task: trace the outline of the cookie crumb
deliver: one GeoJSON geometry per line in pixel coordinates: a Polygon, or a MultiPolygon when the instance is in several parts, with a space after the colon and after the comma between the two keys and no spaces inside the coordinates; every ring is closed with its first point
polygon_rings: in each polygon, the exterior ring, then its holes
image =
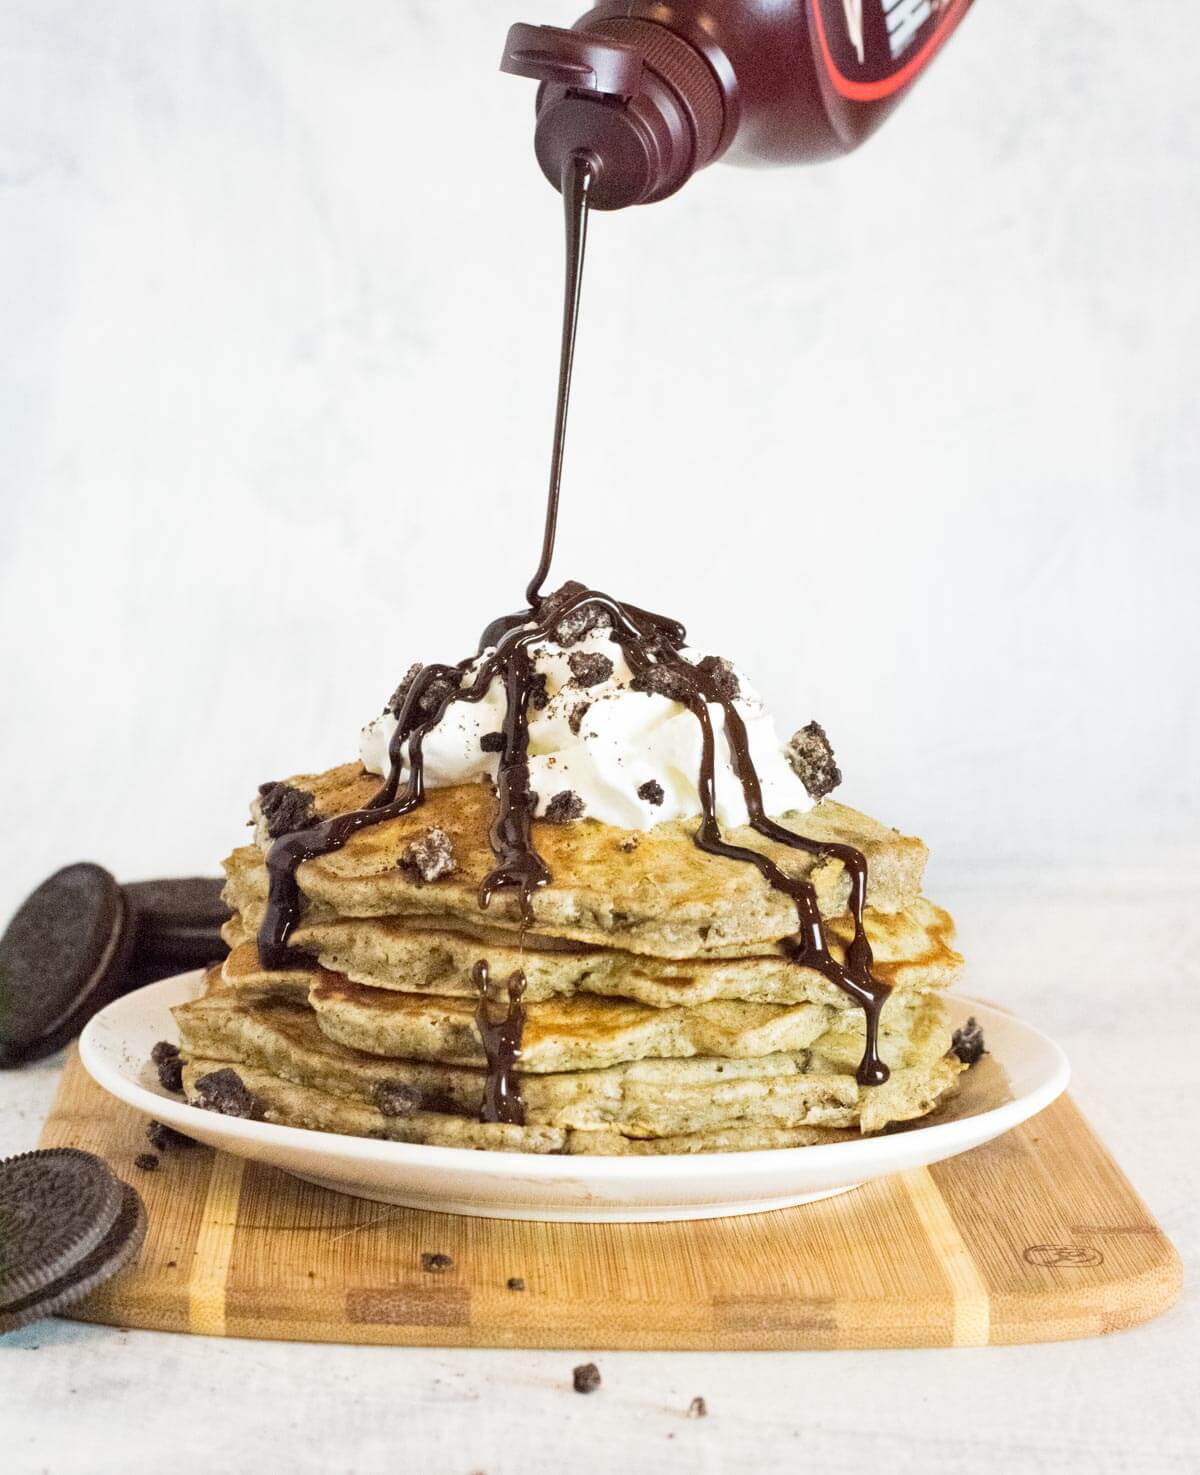
{"type": "Polygon", "coordinates": [[[254,1115],[254,1100],[248,1088],[235,1070],[226,1067],[204,1075],[195,1081],[193,1105],[230,1117],[249,1119],[254,1115]]]}
{"type": "Polygon", "coordinates": [[[582,817],[585,807],[584,802],[574,790],[563,790],[554,795],[550,800],[542,817],[545,822],[558,825],[565,825],[582,817]]]}
{"type": "Polygon", "coordinates": [[[531,677],[529,685],[528,704],[536,711],[544,710],[548,704],[549,700],[547,677],[545,673],[536,673],[531,677]]]}
{"type": "Polygon", "coordinates": [[[566,647],[577,643],[586,635],[594,631],[611,629],[611,619],[608,610],[599,605],[589,602],[560,617],[559,612],[575,598],[587,592],[585,586],[577,581],[568,581],[542,600],[537,613],[539,620],[549,628],[553,639],[561,646],[566,647]]]}
{"type": "Polygon", "coordinates": [[[525,1282],[523,1278],[514,1276],[509,1278],[506,1283],[506,1287],[509,1291],[516,1292],[523,1292],[526,1288],[525,1282]]]}
{"type": "Polygon", "coordinates": [[[419,1107],[421,1098],[419,1092],[413,1086],[401,1081],[381,1081],[376,1084],[373,1091],[374,1103],[383,1116],[390,1118],[410,1117],[419,1107]]]}
{"type": "Polygon", "coordinates": [[[151,1146],[160,1152],[167,1151],[178,1148],[191,1148],[197,1146],[196,1140],[157,1120],[151,1120],[147,1126],[145,1135],[151,1146]]]}
{"type": "Polygon", "coordinates": [[[597,1390],[601,1385],[602,1379],[598,1368],[593,1362],[576,1366],[573,1370],[573,1388],[577,1393],[590,1394],[597,1390]]]}
{"type": "Polygon", "coordinates": [[[269,838],[274,839],[302,830],[318,821],[314,796],[309,792],[285,782],[269,782],[259,786],[259,809],[265,824],[269,838]]]}
{"type": "Polygon", "coordinates": [[[588,700],[576,702],[568,718],[568,725],[571,732],[577,736],[580,732],[583,720],[592,707],[592,702],[588,700]]]}
{"type": "Polygon", "coordinates": [[[720,701],[734,701],[740,694],[740,682],[732,662],[726,658],[714,656],[706,656],[696,664],[696,669],[705,678],[709,697],[720,701]]]}
{"type": "Polygon", "coordinates": [[[155,1066],[159,1082],[163,1089],[179,1095],[182,1091],[182,1072],[183,1064],[178,1047],[170,1042],[164,1040],[156,1043],[152,1049],[150,1059],[155,1066]]]}
{"type": "Polygon", "coordinates": [[[404,869],[414,872],[422,882],[429,883],[458,870],[452,842],[448,834],[441,827],[434,826],[409,844],[403,854],[400,864],[404,869]]]}
{"type": "Polygon", "coordinates": [[[421,1252],[421,1269],[427,1273],[442,1274],[453,1268],[454,1262],[451,1256],[443,1252],[421,1252]]]}
{"type": "Polygon", "coordinates": [[[647,694],[655,694],[686,704],[692,682],[687,673],[658,661],[635,676],[630,683],[631,690],[647,694]]]}
{"type": "Polygon", "coordinates": [[[706,1417],[708,1413],[706,1401],[703,1397],[697,1396],[692,1399],[687,1411],[688,1418],[701,1418],[706,1417]]]}
{"type": "Polygon", "coordinates": [[[490,753],[499,753],[503,751],[505,746],[505,738],[503,732],[497,731],[481,735],[480,747],[483,752],[490,753]]]}
{"type": "Polygon", "coordinates": [[[787,745],[786,754],[789,764],[800,779],[810,797],[815,800],[823,799],[842,783],[842,774],[825,730],[815,721],[811,721],[795,733],[787,745]]]}
{"type": "Polygon", "coordinates": [[[665,793],[661,784],[656,780],[648,780],[637,788],[637,794],[639,798],[656,807],[663,804],[665,797],[665,793]]]}
{"type": "Polygon", "coordinates": [[[612,660],[601,652],[580,652],[571,652],[568,658],[568,662],[572,675],[572,685],[582,688],[588,688],[599,684],[611,678],[614,668],[612,660]]]}
{"type": "Polygon", "coordinates": [[[161,1159],[154,1153],[143,1152],[136,1155],[134,1159],[134,1166],[142,1171],[149,1172],[157,1171],[161,1159]]]}
{"type": "Polygon", "coordinates": [[[968,1066],[975,1065],[986,1051],[983,1030],[974,1016],[969,1016],[965,1024],[953,1031],[951,1051],[963,1063],[968,1066]]]}
{"type": "Polygon", "coordinates": [[[631,853],[637,850],[640,842],[637,836],[629,836],[619,842],[618,847],[623,853],[631,853]]]}
{"type": "Polygon", "coordinates": [[[422,664],[418,662],[411,665],[385,705],[384,714],[391,714],[398,717],[402,711],[405,700],[416,678],[423,669],[422,664]]]}

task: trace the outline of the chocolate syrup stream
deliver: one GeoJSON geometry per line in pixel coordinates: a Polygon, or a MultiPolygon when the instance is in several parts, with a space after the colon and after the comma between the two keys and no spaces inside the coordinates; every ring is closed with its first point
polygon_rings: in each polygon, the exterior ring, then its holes
{"type": "Polygon", "coordinates": [[[480,1118],[481,1122],[525,1125],[524,1105],[520,1093],[517,1065],[520,1057],[525,1016],[522,1000],[526,984],[524,973],[518,970],[508,979],[506,1011],[500,1019],[493,1019],[491,1011],[489,963],[482,959],[473,966],[472,977],[480,995],[475,1017],[487,1061],[487,1072],[480,1118]]]}
{"type": "Polygon", "coordinates": [[[560,496],[566,429],[582,283],[590,189],[593,178],[593,165],[585,154],[573,154],[564,159],[561,177],[561,191],[564,207],[566,250],[566,265],[560,362],[550,477],[543,540],[539,564],[526,590],[526,597],[531,607],[535,609],[541,598],[541,588],[548,574],[554,551],[560,496]]]}

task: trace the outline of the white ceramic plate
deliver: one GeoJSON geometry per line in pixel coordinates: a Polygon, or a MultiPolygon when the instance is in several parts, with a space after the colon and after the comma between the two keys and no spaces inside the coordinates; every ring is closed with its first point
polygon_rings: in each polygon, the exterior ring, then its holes
{"type": "Polygon", "coordinates": [[[1066,1088],[1070,1069],[1061,1049],[1033,1027],[982,1003],[958,996],[948,998],[956,1026],[973,1013],[983,1026],[990,1055],[966,1076],[958,1100],[928,1123],[886,1135],[820,1146],[743,1152],[643,1157],[560,1156],[504,1153],[408,1144],[334,1134],[227,1117],[195,1108],[161,1090],[148,1057],[156,1040],[178,1040],[170,1008],[197,995],[202,974],[195,972],[154,983],[115,1001],[90,1021],[80,1040],[81,1059],[92,1077],[113,1096],[211,1146],[272,1165],[327,1188],[384,1202],[465,1215],[546,1221],[621,1222],[697,1219],[758,1212],[792,1206],[836,1194],[878,1177],[937,1162],[980,1145],[1040,1112],[1066,1088]]]}

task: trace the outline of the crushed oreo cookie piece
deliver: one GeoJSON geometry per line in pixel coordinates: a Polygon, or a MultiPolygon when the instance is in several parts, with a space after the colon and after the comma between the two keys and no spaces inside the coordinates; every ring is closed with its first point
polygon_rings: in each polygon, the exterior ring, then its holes
{"type": "Polygon", "coordinates": [[[686,702],[689,686],[689,679],[687,675],[666,664],[660,662],[652,665],[635,676],[629,684],[632,690],[648,694],[657,694],[676,701],[686,702]]]}
{"type": "Polygon", "coordinates": [[[284,782],[270,782],[259,787],[259,807],[270,838],[274,839],[307,828],[318,820],[314,797],[311,793],[284,782]]]}
{"type": "Polygon", "coordinates": [[[819,723],[812,721],[795,733],[787,745],[786,755],[790,765],[802,782],[811,799],[819,800],[831,793],[842,781],[842,774],[837,764],[827,735],[819,723]]]}
{"type": "Polygon", "coordinates": [[[580,733],[583,720],[593,705],[591,701],[581,701],[576,703],[568,717],[568,725],[572,734],[576,735],[580,733]]]}
{"type": "Polygon", "coordinates": [[[963,1063],[968,1066],[975,1065],[986,1051],[983,1030],[974,1016],[969,1016],[965,1024],[956,1029],[953,1033],[951,1051],[963,1063]]]}
{"type": "Polygon", "coordinates": [[[574,1391],[583,1394],[591,1394],[601,1386],[602,1379],[598,1367],[593,1363],[587,1363],[575,1367],[572,1374],[574,1391]]]}
{"type": "Polygon", "coordinates": [[[183,1065],[178,1046],[166,1040],[160,1040],[153,1046],[150,1058],[156,1069],[160,1085],[166,1090],[179,1094],[182,1090],[182,1069],[183,1065]]]}
{"type": "Polygon", "coordinates": [[[437,677],[430,681],[420,697],[419,705],[422,715],[427,718],[434,716],[443,706],[451,695],[460,689],[460,682],[444,677],[437,677]]]}
{"type": "Polygon", "coordinates": [[[538,610],[539,618],[549,625],[553,639],[563,647],[571,646],[595,630],[611,629],[611,617],[606,609],[592,605],[586,605],[560,618],[559,612],[577,596],[585,592],[585,586],[577,581],[569,581],[543,599],[538,610]]]}
{"type": "Polygon", "coordinates": [[[656,807],[663,804],[665,797],[665,792],[661,784],[656,780],[648,780],[639,786],[636,793],[640,799],[656,807]]]}
{"type": "Polygon", "coordinates": [[[393,1118],[410,1117],[419,1108],[421,1101],[420,1093],[413,1086],[401,1081],[383,1081],[376,1084],[373,1091],[373,1097],[376,1107],[384,1117],[393,1118]]]}
{"type": "Polygon", "coordinates": [[[572,685],[582,688],[588,688],[609,680],[612,676],[614,668],[612,660],[602,653],[576,651],[569,655],[568,662],[572,675],[572,685]]]}
{"type": "Polygon", "coordinates": [[[438,826],[434,826],[410,843],[403,853],[400,864],[405,869],[414,873],[422,882],[430,883],[457,871],[457,862],[449,835],[438,826]]]}
{"type": "Polygon", "coordinates": [[[505,746],[505,738],[503,732],[497,731],[484,734],[480,737],[480,747],[483,752],[492,753],[499,753],[503,751],[505,746]]]}
{"type": "Polygon", "coordinates": [[[554,795],[550,800],[542,817],[546,823],[564,825],[581,818],[584,812],[585,804],[581,797],[573,790],[563,790],[554,795]]]}
{"type": "Polygon", "coordinates": [[[423,669],[423,665],[418,662],[410,666],[386,704],[384,708],[384,714],[399,715],[415,680],[423,669]]]}
{"type": "Polygon", "coordinates": [[[198,1078],[195,1083],[193,1105],[226,1116],[250,1119],[254,1114],[254,1099],[240,1076],[233,1068],[225,1067],[198,1078]]]}
{"type": "Polygon", "coordinates": [[[454,1263],[451,1256],[442,1252],[421,1252],[421,1269],[427,1273],[440,1274],[452,1269],[454,1263]]]}
{"type": "Polygon", "coordinates": [[[640,842],[637,836],[629,836],[618,843],[618,848],[625,853],[631,853],[637,850],[640,842]]]}
{"type": "Polygon", "coordinates": [[[159,1152],[169,1151],[175,1149],[193,1148],[198,1145],[194,1139],[157,1120],[152,1120],[148,1123],[145,1135],[151,1146],[159,1152]]]}
{"type": "Polygon", "coordinates": [[[546,673],[534,673],[530,680],[529,691],[529,706],[538,711],[544,710],[550,701],[546,673]]]}
{"type": "Polygon", "coordinates": [[[523,1292],[526,1287],[525,1282],[523,1278],[514,1276],[509,1278],[506,1283],[506,1287],[509,1291],[516,1292],[523,1292]]]}
{"type": "Polygon", "coordinates": [[[159,1061],[156,1067],[158,1080],[163,1089],[174,1094],[182,1094],[183,1086],[182,1076],[183,1062],[177,1052],[174,1056],[168,1056],[159,1061]]]}
{"type": "Polygon", "coordinates": [[[720,701],[733,701],[740,695],[740,682],[732,663],[726,658],[714,656],[706,656],[696,664],[696,669],[704,677],[710,696],[720,701]]]}
{"type": "Polygon", "coordinates": [[[134,1166],[142,1171],[151,1172],[157,1171],[160,1161],[159,1157],[153,1153],[143,1152],[136,1155],[134,1159],[134,1166]]]}
{"type": "Polygon", "coordinates": [[[702,1396],[697,1396],[692,1399],[687,1412],[688,1418],[701,1418],[706,1417],[708,1412],[706,1401],[702,1396]]]}

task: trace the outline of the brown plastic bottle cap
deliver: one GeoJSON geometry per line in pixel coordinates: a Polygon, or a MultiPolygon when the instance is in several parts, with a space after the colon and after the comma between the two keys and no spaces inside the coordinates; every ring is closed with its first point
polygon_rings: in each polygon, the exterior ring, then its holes
{"type": "Polygon", "coordinates": [[[534,148],[545,175],[558,187],[565,158],[577,153],[588,157],[593,167],[592,207],[609,210],[665,198],[714,156],[722,133],[726,104],[713,70],[695,48],[667,28],[652,22],[618,17],[590,22],[578,30],[516,25],[510,30],[500,69],[540,80],[534,148]]]}

